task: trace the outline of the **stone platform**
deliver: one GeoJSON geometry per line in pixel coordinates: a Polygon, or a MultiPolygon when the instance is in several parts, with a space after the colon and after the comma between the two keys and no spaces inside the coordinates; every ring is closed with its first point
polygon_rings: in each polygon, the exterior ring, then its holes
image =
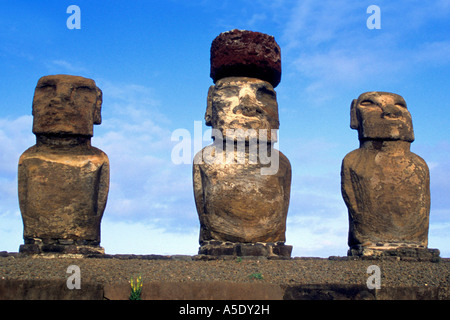
{"type": "Polygon", "coordinates": [[[249,256],[172,255],[108,255],[52,254],[24,255],[20,253],[0,252],[0,300],[127,300],[130,294],[130,278],[141,274],[144,283],[141,299],[147,300],[352,300],[450,300],[450,259],[440,258],[434,261],[415,261],[399,257],[368,258],[344,257],[315,258],[311,257],[277,258],[249,256]],[[81,272],[81,289],[68,289],[67,281],[71,273],[67,273],[68,266],[77,265],[81,272]],[[367,271],[371,265],[377,265],[381,271],[381,289],[371,289],[366,285],[370,275],[367,271]]]}
{"type": "Polygon", "coordinates": [[[238,257],[243,256],[257,256],[273,258],[290,258],[293,247],[282,242],[270,243],[264,243],[260,242],[254,243],[242,243],[224,242],[213,240],[209,241],[203,241],[199,249],[199,255],[224,256],[234,256],[238,257]]]}
{"type": "Polygon", "coordinates": [[[353,247],[348,250],[348,256],[355,257],[370,259],[395,258],[404,260],[423,261],[438,261],[440,258],[440,253],[439,249],[434,249],[422,247],[417,247],[413,246],[409,247],[405,246],[401,247],[384,245],[382,246],[375,246],[367,247],[357,246],[353,247]]]}

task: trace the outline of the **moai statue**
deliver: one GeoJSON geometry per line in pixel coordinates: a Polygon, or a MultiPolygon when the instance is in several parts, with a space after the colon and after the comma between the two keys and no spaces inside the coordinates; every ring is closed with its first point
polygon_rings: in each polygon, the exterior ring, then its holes
{"type": "Polygon", "coordinates": [[[291,169],[289,159],[273,147],[277,139],[277,131],[279,127],[278,108],[274,87],[279,84],[281,76],[280,49],[272,36],[251,31],[234,30],[220,34],[211,44],[211,77],[215,84],[209,88],[205,118],[206,125],[212,127],[213,144],[198,152],[194,158],[193,173],[194,195],[200,222],[199,253],[208,255],[269,256],[290,257],[293,246],[285,245],[286,221],[290,197],[291,169]]]}
{"type": "Polygon", "coordinates": [[[19,159],[18,174],[18,189],[19,201],[24,227],[24,245],[20,245],[20,253],[36,254],[49,252],[86,254],[91,253],[104,253],[104,249],[100,246],[100,224],[106,204],[109,187],[109,159],[103,151],[91,146],[91,138],[93,134],[93,124],[101,124],[101,115],[102,93],[93,80],[77,76],[63,75],[43,76],[37,83],[33,101],[33,132],[36,136],[36,144],[24,152],[19,159]]]}
{"type": "Polygon", "coordinates": [[[435,257],[439,255],[438,249],[427,249],[430,205],[430,185],[429,170],[425,161],[420,157],[410,151],[410,145],[414,140],[412,120],[405,101],[400,95],[384,92],[368,92],[361,95],[351,103],[351,128],[358,131],[360,147],[346,155],[343,161],[341,171],[341,180],[342,194],[349,212],[349,235],[348,240],[349,250],[348,255],[357,256],[384,256],[435,257]]]}

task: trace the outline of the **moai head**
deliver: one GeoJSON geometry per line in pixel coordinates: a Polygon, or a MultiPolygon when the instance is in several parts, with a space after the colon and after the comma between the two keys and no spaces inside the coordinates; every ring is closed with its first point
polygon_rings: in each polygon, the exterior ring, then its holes
{"type": "Polygon", "coordinates": [[[262,129],[267,129],[270,135],[270,129],[279,129],[278,110],[278,106],[276,98],[276,94],[271,84],[260,79],[244,77],[227,77],[217,81],[216,85],[211,87],[208,93],[207,106],[207,110],[205,116],[206,124],[220,130],[225,137],[227,129],[253,129],[257,130],[262,129]]]}
{"type": "Polygon", "coordinates": [[[279,83],[281,78],[281,65],[280,48],[272,36],[256,32],[241,30],[233,30],[221,34],[212,42],[211,51],[211,77],[215,84],[209,88],[205,117],[206,125],[210,126],[221,131],[222,135],[226,137],[227,129],[257,130],[266,128],[268,141],[276,141],[276,136],[271,136],[271,129],[279,129],[278,106],[274,89],[279,83]]]}
{"type": "Polygon", "coordinates": [[[362,94],[356,99],[353,100],[351,106],[351,128],[358,130],[360,141],[375,139],[384,140],[399,140],[411,142],[414,141],[414,135],[411,115],[408,110],[405,100],[399,95],[393,93],[383,92],[367,92],[362,94]]]}
{"type": "Polygon", "coordinates": [[[98,88],[93,80],[77,76],[65,75],[51,75],[40,78],[36,87],[33,102],[33,133],[37,135],[74,135],[93,136],[93,124],[101,124],[102,91],[98,88]]]}

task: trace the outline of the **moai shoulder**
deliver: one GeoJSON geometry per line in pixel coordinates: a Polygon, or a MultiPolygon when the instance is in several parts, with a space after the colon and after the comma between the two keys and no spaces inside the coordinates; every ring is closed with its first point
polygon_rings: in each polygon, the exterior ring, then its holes
{"type": "Polygon", "coordinates": [[[427,251],[430,205],[430,182],[428,166],[422,158],[410,151],[410,145],[414,140],[412,120],[404,99],[396,94],[384,92],[366,92],[352,102],[351,109],[351,128],[357,130],[361,147],[347,154],[343,160],[341,170],[341,181],[342,195],[348,209],[349,217],[349,236],[348,241],[350,255],[369,255],[400,254],[406,250],[415,252],[409,254],[413,256],[420,252],[428,256],[431,251],[427,251]]]}
{"type": "Polygon", "coordinates": [[[91,146],[91,138],[93,134],[93,124],[101,124],[101,115],[102,93],[93,80],[81,77],[65,75],[43,76],[37,84],[33,101],[33,132],[36,136],[36,144],[24,152],[19,159],[18,172],[18,191],[20,207],[24,224],[24,243],[19,250],[25,253],[59,252],[68,253],[104,253],[100,245],[100,224],[106,205],[109,187],[109,161],[107,155],[99,149],[91,146]]]}

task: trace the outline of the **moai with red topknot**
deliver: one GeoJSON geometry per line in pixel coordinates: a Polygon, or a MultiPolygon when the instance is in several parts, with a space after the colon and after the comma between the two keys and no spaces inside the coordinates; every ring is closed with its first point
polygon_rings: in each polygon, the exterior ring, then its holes
{"type": "Polygon", "coordinates": [[[212,127],[213,144],[198,152],[194,159],[193,172],[194,195],[200,222],[200,246],[199,253],[208,255],[267,256],[290,257],[293,246],[285,245],[286,222],[290,198],[291,166],[286,156],[274,148],[279,127],[278,106],[274,88],[279,84],[281,77],[281,60],[280,49],[273,37],[262,33],[242,30],[234,30],[220,34],[211,44],[211,77],[215,84],[209,88],[205,118],[206,125],[212,127]]]}

